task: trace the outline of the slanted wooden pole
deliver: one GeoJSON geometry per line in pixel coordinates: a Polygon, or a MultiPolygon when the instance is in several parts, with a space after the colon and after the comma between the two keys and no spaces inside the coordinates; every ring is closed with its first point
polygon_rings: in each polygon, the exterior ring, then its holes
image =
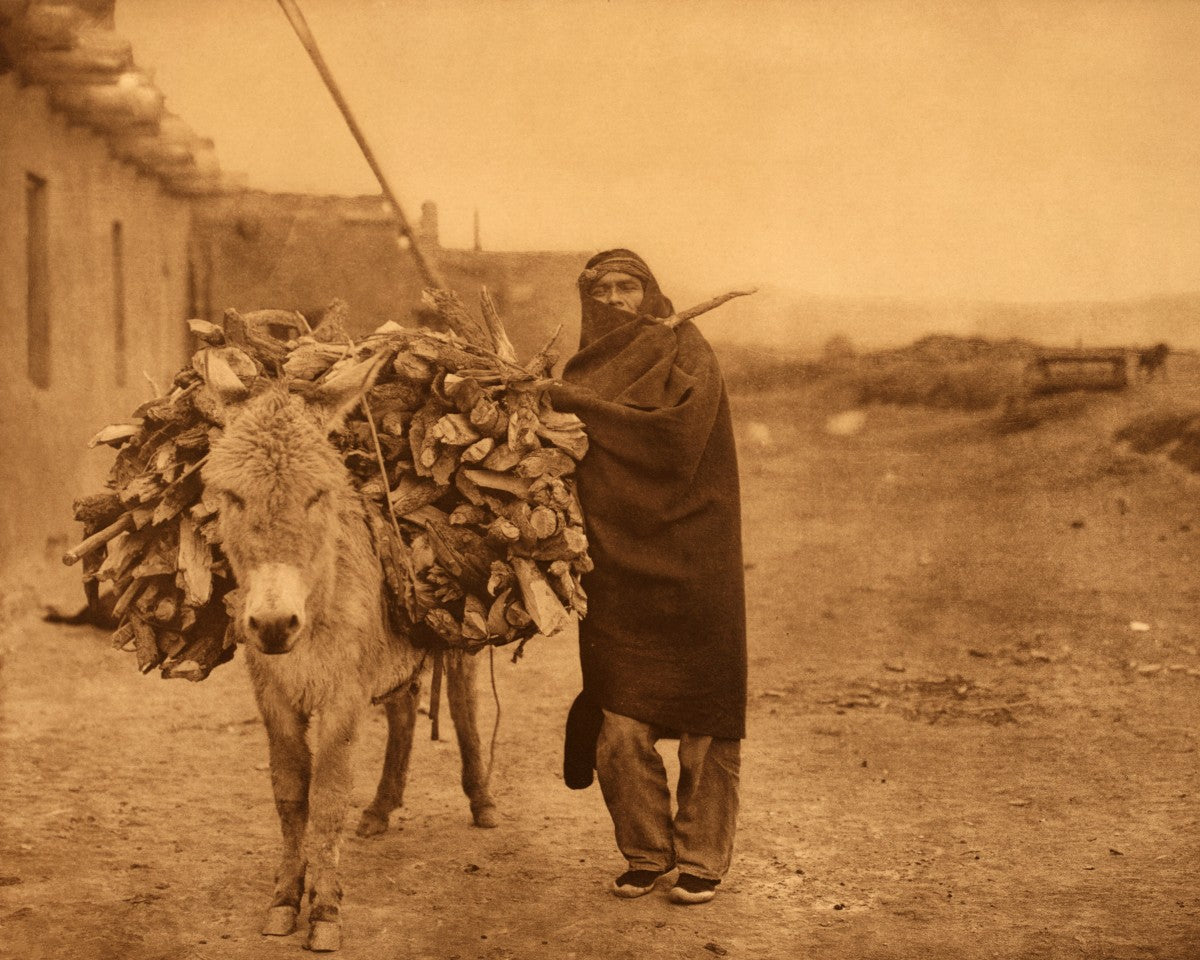
{"type": "Polygon", "coordinates": [[[352,113],[317,45],[315,38],[295,0],[278,0],[280,5],[327,87],[377,180],[385,198],[391,206],[395,217],[399,234],[408,241],[409,247],[426,286],[444,290],[449,289],[433,262],[427,257],[386,178],[362,131],[352,113]]]}

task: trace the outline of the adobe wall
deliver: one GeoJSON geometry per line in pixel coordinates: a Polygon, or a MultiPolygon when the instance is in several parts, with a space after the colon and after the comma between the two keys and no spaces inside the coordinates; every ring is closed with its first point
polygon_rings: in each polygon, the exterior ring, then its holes
{"type": "Polygon", "coordinates": [[[163,389],[187,356],[187,248],[191,213],[188,199],[166,193],[157,181],[110,157],[105,140],[48,109],[45,88],[21,85],[12,72],[0,77],[0,286],[0,579],[31,578],[41,564],[54,576],[65,570],[56,559],[79,535],[70,513],[73,498],[100,487],[111,461],[111,450],[87,451],[86,442],[100,426],[125,416],[154,393],[147,376],[163,389]],[[49,236],[50,382],[45,390],[30,383],[27,372],[26,179],[29,172],[46,180],[49,236]],[[113,301],[112,222],[122,222],[126,327],[125,386],[117,384],[117,352],[113,301]]]}
{"type": "MultiPolygon", "coordinates": [[[[197,281],[197,314],[216,321],[227,306],[243,311],[268,308],[312,310],[340,297],[349,304],[354,333],[364,333],[389,320],[407,325],[414,323],[422,285],[410,254],[398,249],[395,228],[383,212],[380,198],[291,195],[248,191],[199,201],[193,249],[197,281]]],[[[435,236],[427,236],[426,250],[435,260],[451,286],[475,312],[480,285],[486,285],[495,299],[520,358],[539,350],[559,322],[564,323],[563,354],[569,353],[578,342],[579,307],[574,282],[588,254],[569,252],[510,252],[449,249],[438,246],[435,236]]]]}

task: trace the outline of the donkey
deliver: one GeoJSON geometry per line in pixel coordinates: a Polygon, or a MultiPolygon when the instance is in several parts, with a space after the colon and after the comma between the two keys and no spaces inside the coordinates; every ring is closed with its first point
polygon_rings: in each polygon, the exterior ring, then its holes
{"type": "Polygon", "coordinates": [[[1144,372],[1146,380],[1153,379],[1157,373],[1161,372],[1165,380],[1166,374],[1166,362],[1170,352],[1170,348],[1168,344],[1161,342],[1150,348],[1138,350],[1137,367],[1139,373],[1144,372]]]}
{"type": "MultiPolygon", "coordinates": [[[[262,934],[282,937],[294,932],[307,880],[310,900],[308,949],[331,952],[341,945],[339,847],[351,786],[351,754],[359,721],[370,700],[384,698],[389,740],[376,798],[363,814],[357,831],[364,836],[386,831],[389,814],[402,803],[425,653],[386,625],[380,561],[374,551],[364,503],[328,436],[357,403],[373,378],[372,363],[363,362],[302,399],[277,385],[236,407],[226,395],[226,431],[213,445],[202,475],[206,486],[220,497],[218,533],[239,588],[234,612],[256,700],[268,734],[271,780],[283,836],[282,857],[262,934]]],[[[474,660],[467,655],[447,655],[448,698],[462,759],[462,782],[477,827],[495,827],[497,822],[476,725],[474,660]]]]}

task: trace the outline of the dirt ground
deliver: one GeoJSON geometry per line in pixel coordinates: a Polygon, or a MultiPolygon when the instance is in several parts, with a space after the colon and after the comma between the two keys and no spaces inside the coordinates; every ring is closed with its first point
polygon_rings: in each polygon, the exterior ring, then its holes
{"type": "MultiPolygon", "coordinates": [[[[1200,517],[1194,480],[1172,466],[1119,452],[1107,439],[1134,411],[1199,392],[1197,383],[1141,387],[1025,433],[1000,435],[993,415],[870,408],[857,432],[829,433],[825,407],[800,394],[739,399],[751,653],[750,708],[737,858],[715,901],[695,908],[669,904],[664,887],[637,902],[614,899],[606,885],[622,868],[598,790],[568,792],[559,773],[563,718],[579,681],[573,638],[538,640],[516,666],[501,654],[494,663],[502,714],[493,780],[503,822],[493,832],[471,828],[452,741],[430,742],[422,724],[406,805],[384,837],[344,842],[345,958],[797,958],[1194,958],[1200,956],[1200,626],[1195,557],[1200,553],[1200,517]]],[[[257,933],[269,897],[277,840],[263,732],[238,660],[199,685],[139,676],[130,655],[110,650],[102,633],[23,619],[4,632],[0,748],[0,956],[19,958],[264,958],[298,956],[303,935],[266,940],[257,933]]],[[[372,715],[358,750],[355,807],[368,803],[382,758],[383,716],[372,715]]],[[[485,681],[483,719],[489,733],[494,707],[485,681]]]]}

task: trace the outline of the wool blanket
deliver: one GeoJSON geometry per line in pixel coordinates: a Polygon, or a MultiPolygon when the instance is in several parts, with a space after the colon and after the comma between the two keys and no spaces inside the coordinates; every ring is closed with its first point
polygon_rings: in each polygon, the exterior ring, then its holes
{"type": "Polygon", "coordinates": [[[714,352],[692,322],[671,328],[649,316],[630,317],[584,345],[565,367],[562,385],[551,391],[555,409],[577,413],[585,423],[591,445],[576,473],[594,569],[583,578],[589,609],[579,628],[585,701],[671,731],[736,739],[745,735],[747,657],[738,470],[728,399],[714,352]]]}

